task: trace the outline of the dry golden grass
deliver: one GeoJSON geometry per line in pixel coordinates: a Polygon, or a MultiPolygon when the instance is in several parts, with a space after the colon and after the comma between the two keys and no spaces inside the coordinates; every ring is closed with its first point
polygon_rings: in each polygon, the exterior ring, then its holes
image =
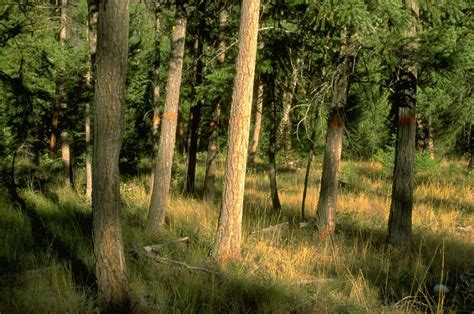
{"type": "MultiPolygon", "coordinates": [[[[466,174],[458,163],[439,163],[434,172],[423,171],[418,173],[413,216],[413,242],[411,248],[394,248],[384,245],[391,190],[390,178],[382,165],[375,162],[343,162],[342,177],[347,184],[339,190],[336,233],[333,238],[321,242],[312,228],[299,228],[301,200],[304,176],[304,169],[280,171],[278,180],[282,212],[272,212],[267,173],[251,169],[247,177],[244,213],[242,260],[217,266],[209,256],[219,216],[219,202],[211,206],[195,198],[181,195],[181,177],[175,177],[167,218],[167,227],[159,238],[151,240],[146,238],[143,231],[147,216],[150,178],[146,175],[124,181],[121,187],[125,246],[129,247],[168,242],[179,237],[190,236],[189,243],[169,243],[158,253],[162,256],[219,272],[216,276],[183,267],[157,263],[144,257],[128,257],[130,283],[135,312],[180,312],[231,313],[235,312],[304,313],[375,312],[454,311],[468,308],[461,296],[455,289],[461,273],[474,266],[474,238],[473,177],[466,174]],[[252,236],[253,231],[288,221],[287,227],[252,236]],[[437,295],[432,288],[439,283],[447,284],[452,290],[445,295],[437,295]]],[[[50,254],[37,255],[15,237],[15,231],[7,229],[2,250],[11,255],[14,241],[18,247],[19,257],[31,261],[22,263],[21,269],[35,268],[52,262],[61,266],[41,277],[40,289],[28,280],[23,291],[11,286],[0,290],[0,300],[9,297],[10,302],[0,301],[0,311],[11,309],[12,304],[18,304],[26,310],[35,306],[28,303],[27,291],[49,291],[49,302],[42,302],[37,309],[54,312],[70,311],[72,305],[88,313],[94,308],[89,294],[82,288],[72,293],[70,287],[77,285],[68,266],[50,254]],[[75,301],[67,305],[66,297],[75,301]],[[53,298],[58,298],[58,304],[54,305],[53,298]]],[[[89,205],[81,195],[64,189],[54,189],[54,198],[29,189],[22,194],[39,214],[52,219],[49,225],[56,235],[69,243],[80,240],[78,255],[92,268],[92,258],[90,244],[79,225],[73,221],[68,226],[62,219],[73,213],[90,213],[89,205]]],[[[312,172],[306,205],[306,216],[314,217],[318,198],[321,164],[316,164],[312,172]]],[[[19,225],[25,233],[25,220],[15,215],[11,207],[3,219],[6,226],[19,225]]],[[[199,164],[197,185],[199,193],[204,168],[199,164]]],[[[219,197],[222,176],[222,167],[217,184],[219,197]]]]}

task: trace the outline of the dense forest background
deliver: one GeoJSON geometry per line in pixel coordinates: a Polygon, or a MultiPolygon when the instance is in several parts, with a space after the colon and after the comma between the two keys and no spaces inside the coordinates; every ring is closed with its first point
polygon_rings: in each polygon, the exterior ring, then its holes
{"type": "MultiPolygon", "coordinates": [[[[188,1],[130,0],[128,4],[128,33],[123,114],[116,119],[123,122],[123,141],[119,146],[120,187],[124,240],[130,286],[126,290],[134,311],[197,312],[247,311],[282,312],[411,310],[416,311],[473,311],[473,237],[474,97],[474,39],[472,2],[463,0],[378,1],[374,0],[312,1],[220,1],[192,0],[188,1]],[[250,122],[249,142],[245,148],[247,183],[244,204],[242,259],[240,255],[240,226],[237,261],[223,266],[215,230],[221,237],[226,206],[225,160],[230,163],[236,154],[227,153],[232,129],[239,122],[232,110],[240,96],[236,92],[239,48],[242,43],[243,15],[249,4],[259,5],[256,59],[252,88],[251,115],[239,115],[250,122]],[[402,145],[403,109],[416,107],[414,155],[402,145]],[[409,208],[409,216],[395,227],[397,174],[403,159],[413,159],[413,171],[400,174],[401,208],[409,208]],[[177,86],[175,125],[170,125],[171,90],[177,86]],[[179,47],[176,39],[182,25],[182,72],[176,70],[179,47]],[[172,137],[175,142],[166,158],[158,140],[172,137]],[[413,215],[414,238],[411,234],[412,204],[425,213],[413,215]],[[159,250],[149,247],[161,242],[159,250]],[[337,216],[336,197],[340,193],[337,216]],[[391,224],[386,230],[389,211],[391,224]]],[[[96,73],[96,50],[119,46],[117,41],[101,45],[100,7],[108,5],[94,0],[18,1],[0,0],[0,128],[1,204],[0,282],[6,282],[0,293],[0,311],[38,309],[45,312],[92,311],[103,288],[96,277],[100,271],[94,259],[92,233],[92,198],[98,199],[92,175],[93,152],[97,152],[97,126],[107,125],[95,112],[101,72],[96,73]],[[29,306],[25,291],[48,291],[50,284],[58,289],[29,306]]]]}

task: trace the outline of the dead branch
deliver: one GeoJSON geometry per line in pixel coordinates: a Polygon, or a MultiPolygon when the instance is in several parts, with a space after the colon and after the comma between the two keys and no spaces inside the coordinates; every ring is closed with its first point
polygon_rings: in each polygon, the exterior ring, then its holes
{"type": "Polygon", "coordinates": [[[191,239],[188,236],[167,242],[163,244],[157,244],[153,245],[145,246],[142,248],[147,252],[155,252],[164,247],[170,244],[175,243],[186,242],[190,240],[191,239]]]}
{"type": "Polygon", "coordinates": [[[274,232],[275,231],[282,230],[288,228],[289,224],[288,222],[283,222],[285,223],[282,223],[268,227],[258,230],[255,231],[250,234],[253,236],[258,234],[274,232]]]}
{"type": "Polygon", "coordinates": [[[147,253],[146,255],[150,258],[157,262],[164,264],[166,264],[176,266],[183,267],[189,270],[193,270],[200,271],[213,275],[219,276],[219,273],[216,272],[212,270],[202,267],[196,266],[192,266],[186,263],[159,256],[155,255],[156,254],[147,253]]]}

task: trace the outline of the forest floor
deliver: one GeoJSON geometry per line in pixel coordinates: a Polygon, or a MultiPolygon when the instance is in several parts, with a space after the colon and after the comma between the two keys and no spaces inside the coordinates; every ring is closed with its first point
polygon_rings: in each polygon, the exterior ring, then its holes
{"type": "MultiPolygon", "coordinates": [[[[378,162],[363,162],[347,161],[342,164],[342,182],[338,203],[336,234],[333,238],[320,240],[311,227],[301,227],[301,200],[305,170],[297,167],[280,169],[278,179],[282,210],[279,214],[272,211],[268,180],[264,166],[248,169],[244,209],[242,259],[217,266],[209,256],[217,226],[219,204],[211,206],[201,202],[199,193],[204,170],[202,161],[198,166],[197,184],[198,192],[193,198],[181,194],[183,177],[175,175],[173,181],[173,193],[167,217],[167,226],[158,239],[147,239],[144,233],[148,207],[150,175],[144,170],[133,176],[122,176],[122,219],[129,280],[134,312],[139,313],[232,313],[239,312],[298,313],[409,312],[474,311],[473,294],[463,284],[467,271],[474,268],[474,174],[467,174],[465,162],[438,161],[418,169],[416,175],[415,207],[413,214],[413,242],[410,248],[393,248],[385,244],[386,230],[391,194],[391,169],[378,162]],[[141,248],[151,244],[163,244],[149,254],[141,248]],[[435,294],[434,287],[441,283],[450,290],[435,294]],[[254,232],[273,225],[280,226],[265,232],[254,232]]],[[[20,189],[20,195],[32,211],[40,228],[32,228],[31,219],[12,204],[6,191],[0,189],[0,313],[89,313],[95,312],[92,244],[91,239],[91,210],[82,188],[83,179],[79,168],[76,184],[80,189],[70,190],[57,183],[47,182],[54,171],[47,171],[35,179],[27,173],[17,175],[17,179],[29,188],[20,189]]],[[[306,217],[314,217],[318,197],[321,163],[316,162],[313,168],[308,193],[306,217]]],[[[222,176],[221,171],[216,184],[216,197],[221,194],[222,176]]],[[[184,173],[184,163],[178,163],[173,173],[184,173]]]]}

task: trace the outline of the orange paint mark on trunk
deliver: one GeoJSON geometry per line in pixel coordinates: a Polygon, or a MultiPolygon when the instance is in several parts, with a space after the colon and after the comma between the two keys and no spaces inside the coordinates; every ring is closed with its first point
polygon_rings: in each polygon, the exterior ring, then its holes
{"type": "Polygon", "coordinates": [[[330,235],[331,234],[331,230],[330,230],[329,226],[326,226],[323,230],[319,235],[319,239],[322,241],[326,240],[330,235]]]}
{"type": "Polygon", "coordinates": [[[416,119],[415,115],[402,115],[399,120],[399,124],[402,125],[412,124],[416,123],[416,119]]]}
{"type": "Polygon", "coordinates": [[[339,115],[337,114],[335,114],[332,118],[330,122],[330,128],[338,128],[342,126],[342,121],[339,115]]]}

